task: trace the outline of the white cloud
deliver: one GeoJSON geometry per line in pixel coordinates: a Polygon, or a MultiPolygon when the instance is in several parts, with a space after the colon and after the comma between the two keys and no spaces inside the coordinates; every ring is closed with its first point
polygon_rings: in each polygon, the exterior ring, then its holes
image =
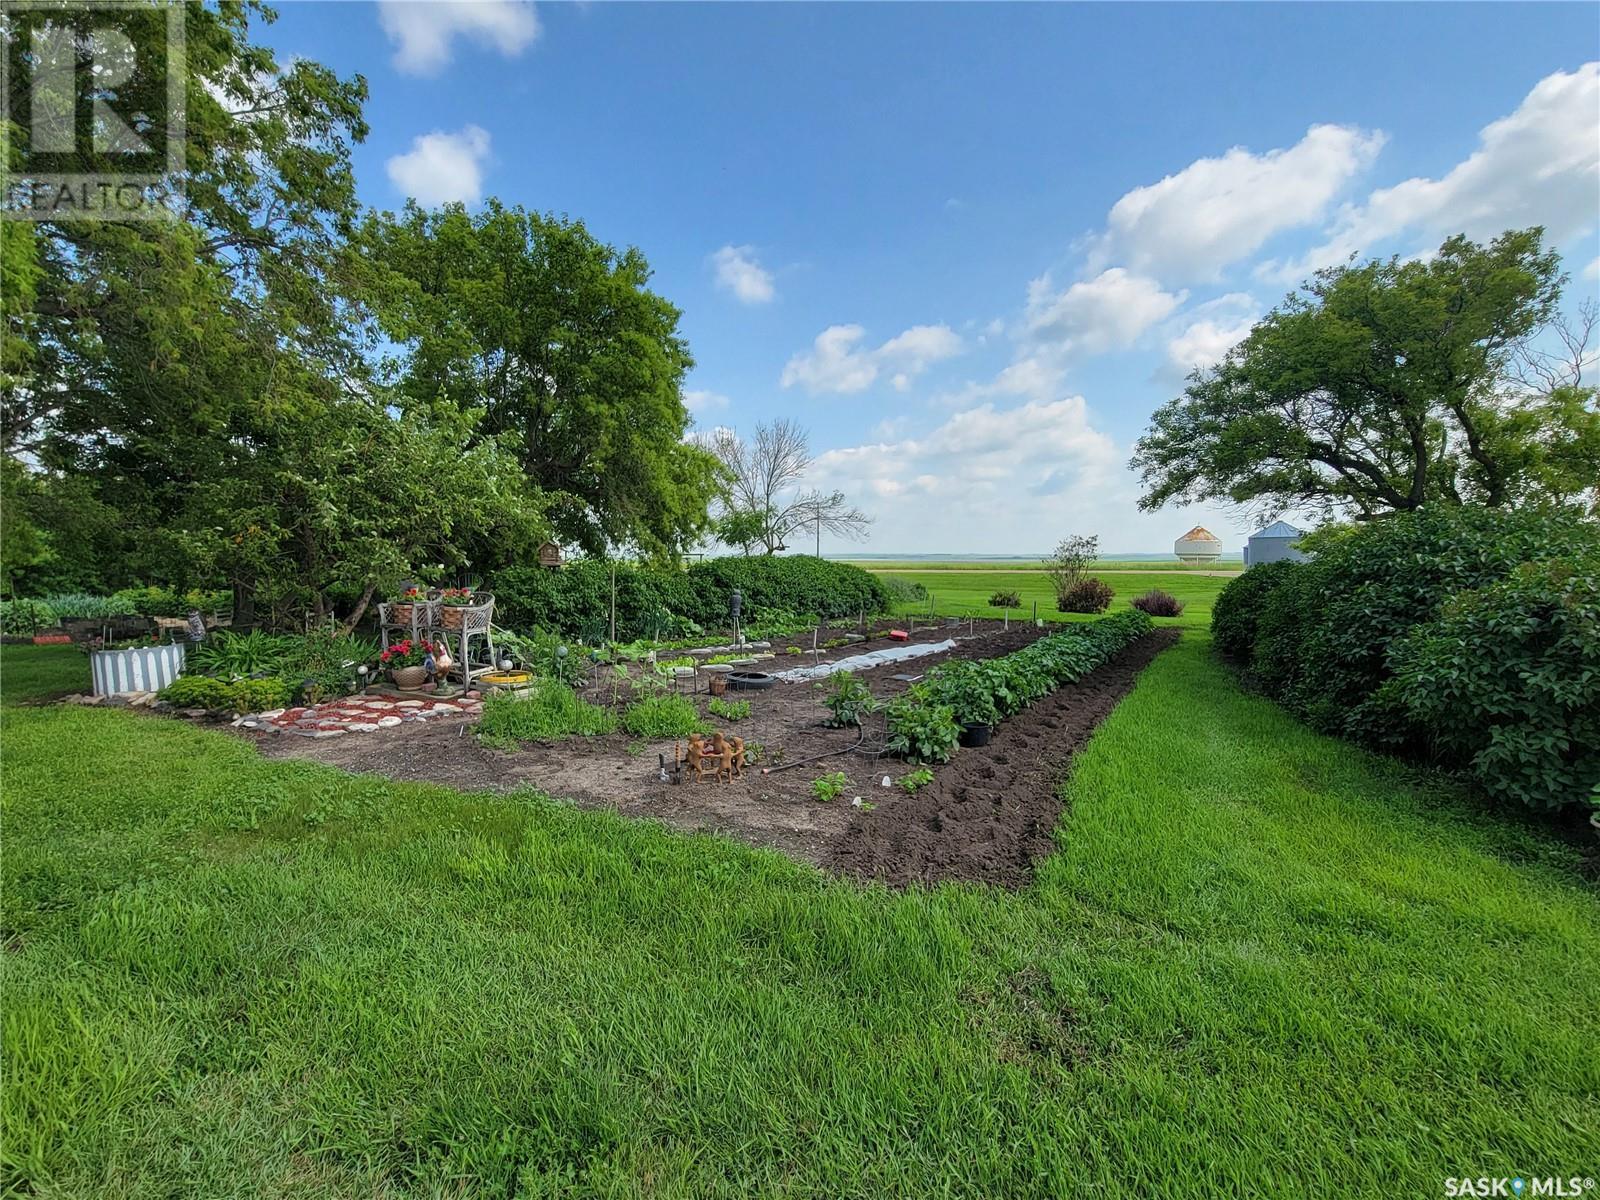
{"type": "Polygon", "coordinates": [[[397,49],[392,62],[402,73],[433,76],[451,61],[454,41],[458,36],[508,57],[517,56],[540,35],[540,24],[533,4],[518,0],[377,0],[380,24],[397,49]]]}
{"type": "Polygon", "coordinates": [[[1397,238],[1413,239],[1415,250],[1433,249],[1442,238],[1460,232],[1480,241],[1510,229],[1543,224],[1554,246],[1595,227],[1600,190],[1600,138],[1595,129],[1600,106],[1600,62],[1591,62],[1571,73],[1557,72],[1539,81],[1513,113],[1482,128],[1477,149],[1440,179],[1418,177],[1372,192],[1364,204],[1343,207],[1323,244],[1296,262],[1265,264],[1258,274],[1277,280],[1295,282],[1317,269],[1369,251],[1397,238]]]}
{"type": "Polygon", "coordinates": [[[1168,293],[1155,281],[1118,267],[1107,269],[1093,279],[1077,282],[1058,292],[1054,290],[1048,275],[1029,282],[1025,319],[1026,335],[1034,342],[1054,347],[1059,353],[1076,357],[1129,348],[1147,328],[1167,318],[1181,305],[1187,293],[1168,293]]]}
{"type": "Polygon", "coordinates": [[[482,196],[483,169],[490,150],[490,134],[476,125],[468,125],[454,133],[436,131],[414,138],[409,152],[388,158],[386,166],[389,179],[402,192],[427,208],[453,201],[472,204],[482,196]]]}
{"type": "Polygon", "coordinates": [[[1199,159],[1177,173],[1124,194],[1109,211],[1107,231],[1096,247],[1096,262],[1114,258],[1138,270],[1170,279],[1212,278],[1226,265],[1252,254],[1278,232],[1317,221],[1347,182],[1372,161],[1384,143],[1384,135],[1347,126],[1316,125],[1294,146],[1257,155],[1237,146],[1219,157],[1199,159]]]}
{"type": "Polygon", "coordinates": [[[1259,307],[1253,297],[1244,293],[1230,293],[1195,307],[1181,318],[1182,327],[1169,338],[1166,345],[1167,365],[1175,375],[1186,375],[1193,369],[1213,366],[1235,345],[1245,337],[1260,318],[1259,307]]]}
{"type": "Polygon", "coordinates": [[[727,396],[707,390],[685,390],[682,395],[685,407],[693,414],[702,415],[708,412],[726,410],[731,402],[727,396]]]}
{"type": "Polygon", "coordinates": [[[718,286],[731,293],[744,304],[761,304],[775,299],[774,276],[759,263],[751,246],[725,245],[711,256],[718,286]]]}
{"type": "Polygon", "coordinates": [[[1081,520],[1084,506],[1127,502],[1120,452],[1111,438],[1091,427],[1086,401],[1079,395],[997,409],[991,402],[954,414],[928,434],[829,450],[819,456],[810,476],[819,487],[841,489],[877,519],[872,543],[887,547],[925,545],[994,550],[1043,545],[1070,515],[1081,520]],[[929,512],[946,514],[941,521],[930,526],[929,512]]]}
{"type": "Polygon", "coordinates": [[[1590,279],[1600,279],[1600,255],[1593,259],[1583,271],[1583,277],[1590,279]]]}
{"type": "Polygon", "coordinates": [[[963,351],[962,337],[944,324],[913,326],[874,349],[864,345],[865,331],[861,325],[833,325],[817,336],[810,351],[793,356],[786,365],[781,378],[782,387],[801,385],[812,393],[854,393],[872,386],[882,371],[890,374],[892,387],[905,392],[914,378],[930,366],[963,351]]]}

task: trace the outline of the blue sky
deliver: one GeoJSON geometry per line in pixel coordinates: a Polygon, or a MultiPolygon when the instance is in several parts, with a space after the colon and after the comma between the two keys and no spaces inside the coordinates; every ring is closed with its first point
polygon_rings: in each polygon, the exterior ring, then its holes
{"type": "Polygon", "coordinates": [[[700,427],[794,416],[811,429],[817,485],[841,487],[878,519],[865,546],[824,541],[824,551],[1031,553],[1069,532],[1098,532],[1107,551],[1161,551],[1197,521],[1238,549],[1244,518],[1204,507],[1139,514],[1127,456],[1153,408],[1179,391],[1184,371],[1219,354],[1309,270],[1352,253],[1421,253],[1458,230],[1483,238],[1510,226],[1545,224],[1568,261],[1571,301],[1600,290],[1600,22],[1595,5],[1113,5],[389,3],[283,3],[267,42],[369,79],[371,136],[355,153],[363,200],[380,207],[486,197],[581,218],[604,241],[640,246],[656,269],[655,287],[679,306],[697,365],[686,387],[700,427]]]}

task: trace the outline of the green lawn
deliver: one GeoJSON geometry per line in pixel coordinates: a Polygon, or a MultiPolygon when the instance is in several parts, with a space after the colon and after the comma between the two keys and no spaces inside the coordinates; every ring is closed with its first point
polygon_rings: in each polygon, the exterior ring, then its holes
{"type": "MultiPolygon", "coordinates": [[[[1086,620],[1093,617],[1056,613],[1054,592],[1048,576],[1039,572],[1011,570],[962,571],[895,571],[885,577],[923,584],[932,598],[938,615],[1000,617],[1003,610],[989,606],[988,600],[997,590],[1016,591],[1022,599],[1023,609],[1011,611],[1013,618],[1031,616],[1035,600],[1041,619],[1086,620]]],[[[1230,578],[1202,574],[1110,573],[1100,576],[1115,592],[1110,612],[1126,606],[1129,599],[1156,587],[1166,591],[1185,602],[1186,610],[1181,618],[1163,622],[1199,628],[1209,627],[1211,604],[1230,578]]],[[[903,612],[926,615],[927,602],[902,607],[903,612]]]]}
{"type": "MultiPolygon", "coordinates": [[[[126,710],[11,707],[4,712],[4,1184],[5,1190],[53,1197],[462,1196],[1041,1196],[1442,1195],[1446,1175],[1592,1174],[1600,1119],[1600,901],[1568,848],[1357,750],[1308,733],[1271,705],[1237,691],[1197,631],[1156,663],[1079,759],[1057,854],[1021,895],[956,885],[898,895],[832,881],[777,856],[521,795],[494,799],[265,760],[229,737],[126,710]]],[[[57,651],[3,650],[8,699],[19,678],[46,686],[57,651]]]]}

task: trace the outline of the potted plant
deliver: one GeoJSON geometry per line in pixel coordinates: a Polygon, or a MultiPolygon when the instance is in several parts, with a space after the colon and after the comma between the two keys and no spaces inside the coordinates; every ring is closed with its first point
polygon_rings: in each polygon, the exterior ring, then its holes
{"type": "Polygon", "coordinates": [[[424,664],[433,651],[429,643],[423,640],[405,639],[392,644],[380,654],[380,662],[390,673],[391,679],[397,687],[407,690],[416,690],[426,681],[427,673],[424,664]]]}
{"type": "Polygon", "coordinates": [[[424,591],[417,587],[411,587],[402,591],[390,605],[390,618],[393,623],[400,624],[412,623],[415,605],[426,605],[427,597],[424,591]]]}
{"type": "Polygon", "coordinates": [[[464,619],[464,610],[475,603],[472,588],[445,588],[440,591],[438,598],[440,606],[439,620],[442,628],[450,630],[458,630],[462,627],[464,619]]]}

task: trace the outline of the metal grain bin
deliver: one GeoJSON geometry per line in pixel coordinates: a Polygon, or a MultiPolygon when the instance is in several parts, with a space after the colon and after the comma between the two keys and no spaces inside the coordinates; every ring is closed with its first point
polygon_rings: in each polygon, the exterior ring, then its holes
{"type": "Polygon", "coordinates": [[[117,650],[99,650],[90,652],[93,696],[108,696],[136,692],[159,691],[175,681],[182,672],[186,661],[187,643],[177,642],[117,650]]]}
{"type": "Polygon", "coordinates": [[[1306,561],[1308,556],[1297,548],[1298,540],[1304,535],[1302,531],[1282,521],[1277,521],[1254,534],[1247,541],[1244,551],[1244,562],[1246,567],[1283,560],[1306,561]]]}

